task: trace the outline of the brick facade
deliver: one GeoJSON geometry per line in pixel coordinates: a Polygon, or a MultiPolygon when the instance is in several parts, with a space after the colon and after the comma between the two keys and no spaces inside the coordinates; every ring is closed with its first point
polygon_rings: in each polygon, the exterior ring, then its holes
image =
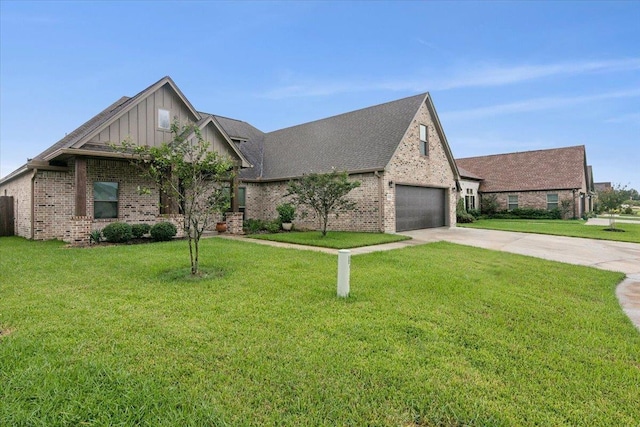
{"type": "MultiPolygon", "coordinates": [[[[330,216],[328,226],[329,230],[344,231],[358,231],[377,232],[381,231],[380,190],[381,180],[372,173],[350,175],[349,179],[353,181],[360,181],[361,185],[350,192],[347,198],[356,203],[356,208],[352,211],[339,213],[338,217],[330,216]]],[[[242,183],[246,188],[246,203],[245,218],[268,220],[278,219],[276,208],[279,204],[287,202],[291,198],[284,198],[287,192],[288,180],[279,182],[255,183],[242,183]]],[[[306,211],[306,217],[302,217],[302,212],[298,207],[293,226],[299,229],[319,229],[320,225],[319,219],[312,211],[306,211]]]]}
{"type": "MultiPolygon", "coordinates": [[[[395,183],[440,188],[445,188],[449,203],[446,210],[447,225],[452,226],[456,223],[455,210],[458,194],[456,190],[455,177],[447,156],[445,148],[426,105],[423,103],[385,170],[377,173],[350,174],[350,179],[360,181],[362,185],[349,193],[348,198],[356,203],[356,207],[353,211],[340,213],[338,217],[330,217],[328,226],[329,230],[346,231],[356,231],[396,233],[395,204],[395,183]],[[419,124],[427,125],[429,134],[429,156],[420,155],[419,124]]],[[[246,190],[246,203],[245,218],[269,220],[278,218],[276,206],[287,201],[284,196],[287,192],[287,182],[267,182],[263,183],[242,183],[246,190]]],[[[309,211],[306,218],[301,218],[298,211],[293,225],[298,228],[313,229],[319,228],[319,219],[309,211]]]]}
{"type": "Polygon", "coordinates": [[[448,220],[447,225],[454,226],[456,222],[455,207],[458,195],[456,189],[455,176],[448,159],[444,143],[441,139],[426,104],[422,104],[386,169],[383,188],[385,189],[384,202],[384,231],[389,232],[395,232],[396,221],[395,214],[395,186],[389,187],[388,183],[404,184],[445,189],[449,203],[448,209],[445,215],[448,220]],[[420,123],[428,127],[428,155],[424,156],[420,154],[420,142],[419,127],[420,123]]]}
{"type": "MultiPolygon", "coordinates": [[[[361,186],[353,190],[347,198],[356,202],[356,209],[330,218],[328,228],[332,230],[379,232],[396,233],[395,205],[395,183],[440,188],[445,189],[449,203],[446,210],[447,225],[452,226],[456,223],[455,210],[458,194],[456,190],[455,177],[444,146],[426,104],[423,103],[384,172],[351,175],[349,179],[361,181],[361,186]],[[428,125],[429,141],[429,152],[427,156],[420,155],[419,124],[428,125]]],[[[266,183],[244,183],[246,190],[245,218],[268,220],[277,218],[276,206],[287,201],[284,197],[288,182],[268,182],[266,183]]],[[[317,229],[320,221],[310,212],[307,217],[303,219],[298,216],[294,223],[297,228],[317,229]]]]}
{"type": "Polygon", "coordinates": [[[38,240],[58,239],[70,242],[71,236],[71,224],[70,219],[74,214],[75,198],[74,169],[72,165],[68,172],[48,171],[38,171],[34,181],[33,220],[34,224],[33,239],[38,240]]]}
{"type": "Polygon", "coordinates": [[[589,212],[593,209],[587,195],[578,191],[574,193],[572,190],[546,190],[542,191],[511,192],[499,193],[482,193],[484,197],[494,194],[499,205],[498,210],[508,210],[508,196],[518,196],[518,207],[523,208],[540,209],[547,210],[547,194],[558,194],[558,208],[560,208],[563,200],[570,201],[569,212],[564,218],[565,219],[576,217],[580,217],[584,214],[589,212]]]}
{"type": "Polygon", "coordinates": [[[183,215],[160,215],[159,202],[159,190],[153,182],[143,180],[137,170],[125,161],[98,159],[87,159],[87,183],[86,187],[87,209],[87,216],[75,216],[75,164],[71,161],[67,171],[36,170],[33,182],[33,236],[31,229],[32,214],[31,207],[31,188],[32,173],[26,173],[17,178],[5,183],[0,190],[14,197],[15,228],[17,236],[39,240],[58,239],[75,244],[84,244],[89,242],[89,234],[92,230],[101,229],[111,222],[120,221],[132,224],[141,223],[153,224],[163,221],[172,222],[178,229],[178,237],[184,236],[184,222],[183,215]],[[93,183],[99,181],[118,182],[118,219],[93,219],[94,205],[93,183]],[[149,194],[141,194],[140,188],[149,189],[149,194]]]}
{"type": "Polygon", "coordinates": [[[158,186],[151,180],[142,178],[139,171],[126,161],[95,159],[88,159],[87,164],[87,214],[93,217],[94,205],[93,182],[118,182],[118,219],[94,219],[93,228],[102,228],[111,222],[120,221],[131,223],[148,223],[153,224],[157,222],[157,218],[160,213],[160,194],[158,186]],[[140,189],[148,190],[148,194],[141,194],[140,189]]]}
{"type": "Polygon", "coordinates": [[[90,243],[90,235],[92,228],[92,217],[88,216],[72,216],[70,220],[70,225],[69,242],[74,245],[85,245],[90,243]]]}
{"type": "MultiPolygon", "coordinates": [[[[100,229],[112,222],[121,221],[133,224],[142,222],[155,223],[159,214],[159,192],[152,181],[144,181],[137,170],[125,161],[97,159],[87,159],[87,183],[86,187],[87,209],[87,217],[91,219],[90,230],[100,229]],[[94,205],[93,183],[102,181],[118,183],[118,219],[93,219],[94,205]],[[149,188],[150,194],[140,194],[139,188],[149,188]]],[[[72,220],[75,214],[75,167],[73,162],[69,162],[68,172],[46,171],[38,171],[34,183],[34,232],[33,236],[34,240],[60,239],[69,242],[76,242],[83,240],[78,237],[80,225],[77,220],[72,220]]],[[[86,223],[84,216],[80,223],[86,223]]]]}

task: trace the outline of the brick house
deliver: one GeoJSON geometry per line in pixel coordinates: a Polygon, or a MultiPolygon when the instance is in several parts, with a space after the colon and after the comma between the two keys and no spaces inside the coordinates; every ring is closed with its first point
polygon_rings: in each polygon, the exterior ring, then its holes
{"type": "Polygon", "coordinates": [[[461,186],[463,190],[475,187],[480,197],[495,195],[502,211],[518,208],[550,209],[559,208],[564,200],[569,202],[569,216],[580,217],[592,210],[595,202],[595,193],[591,166],[587,165],[585,146],[581,145],[569,147],[456,159],[461,177],[461,186]]]}
{"type": "MultiPolygon", "coordinates": [[[[113,151],[109,145],[128,139],[139,145],[158,145],[171,140],[170,125],[172,118],[195,123],[213,149],[233,159],[239,177],[229,184],[233,195],[231,212],[226,215],[232,231],[240,232],[242,218],[268,219],[277,217],[276,206],[283,202],[288,182],[310,172],[348,171],[351,179],[360,180],[361,186],[348,195],[356,202],[357,209],[329,222],[332,229],[380,232],[394,232],[411,229],[454,225],[459,176],[453,156],[429,94],[423,94],[268,133],[264,133],[246,122],[197,111],[169,77],[165,77],[134,96],[121,98],[20,168],[0,180],[0,195],[12,198],[15,235],[37,240],[56,239],[79,243],[87,241],[90,230],[101,228],[113,221],[136,223],[169,220],[181,225],[182,217],[170,204],[162,203],[160,191],[152,182],[145,182],[123,154],[113,151]],[[138,187],[150,188],[150,194],[139,194],[138,187]]],[[[313,217],[296,224],[313,229],[318,225],[313,217]]]]}

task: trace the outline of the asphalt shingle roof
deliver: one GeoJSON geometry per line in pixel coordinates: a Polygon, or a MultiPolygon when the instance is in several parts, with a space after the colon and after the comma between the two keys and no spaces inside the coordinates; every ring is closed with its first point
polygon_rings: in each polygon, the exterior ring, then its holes
{"type": "Polygon", "coordinates": [[[482,178],[466,170],[458,165],[457,165],[459,172],[459,173],[461,177],[475,180],[482,180],[482,178]]]}
{"type": "Polygon", "coordinates": [[[482,178],[479,191],[484,192],[529,191],[556,189],[568,189],[581,188],[586,178],[586,160],[585,147],[582,145],[570,147],[493,155],[456,159],[457,166],[482,178]]]}
{"type": "Polygon", "coordinates": [[[320,173],[329,172],[334,168],[340,171],[353,171],[383,168],[387,165],[415,115],[427,94],[418,95],[307,123],[268,133],[264,136],[264,153],[262,179],[272,179],[294,177],[313,172],[320,173]]]}
{"type": "Polygon", "coordinates": [[[117,114],[129,104],[133,98],[124,96],[80,126],[50,147],[38,155],[33,158],[36,160],[43,160],[49,154],[63,148],[69,148],[88,134],[117,114]]]}
{"type": "Polygon", "coordinates": [[[263,157],[262,152],[264,144],[264,133],[258,129],[246,122],[221,116],[213,115],[214,117],[230,138],[244,140],[238,144],[240,150],[247,160],[254,167],[241,170],[240,176],[245,179],[256,179],[260,177],[262,173],[262,165],[263,157]]]}

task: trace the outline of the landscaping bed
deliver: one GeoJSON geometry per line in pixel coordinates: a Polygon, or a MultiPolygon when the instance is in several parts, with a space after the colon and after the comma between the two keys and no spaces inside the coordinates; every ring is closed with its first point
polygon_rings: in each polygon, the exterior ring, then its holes
{"type": "Polygon", "coordinates": [[[383,244],[407,240],[411,239],[410,237],[399,235],[380,233],[347,232],[333,231],[328,232],[326,236],[322,236],[319,231],[296,231],[290,232],[246,235],[250,238],[311,246],[339,249],[345,249],[383,244]]]}

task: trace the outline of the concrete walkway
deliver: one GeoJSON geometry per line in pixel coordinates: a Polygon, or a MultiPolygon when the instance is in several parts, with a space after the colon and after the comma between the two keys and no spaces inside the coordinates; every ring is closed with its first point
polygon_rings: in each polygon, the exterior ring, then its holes
{"type": "MultiPolygon", "coordinates": [[[[598,218],[589,218],[585,224],[585,225],[589,225],[608,226],[610,223],[610,219],[605,217],[600,217],[598,218]]],[[[640,225],[640,220],[628,219],[624,217],[620,217],[614,216],[615,223],[621,223],[636,224],[640,225]]]]}
{"type": "MultiPolygon", "coordinates": [[[[439,241],[443,241],[536,257],[549,260],[625,273],[627,277],[616,289],[616,295],[624,311],[638,329],[640,329],[640,244],[546,235],[458,227],[417,230],[401,233],[412,238],[412,240],[351,249],[352,256],[380,251],[391,250],[439,241]]],[[[338,250],[280,243],[255,239],[246,239],[246,241],[273,246],[310,250],[333,254],[337,254],[338,250]]]]}

